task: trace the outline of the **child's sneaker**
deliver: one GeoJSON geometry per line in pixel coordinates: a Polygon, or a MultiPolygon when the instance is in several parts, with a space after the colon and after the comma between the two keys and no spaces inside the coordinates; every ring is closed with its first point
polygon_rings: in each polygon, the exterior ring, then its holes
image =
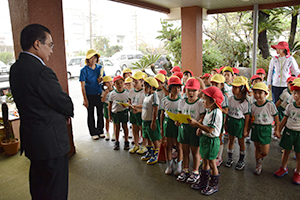
{"type": "Polygon", "coordinates": [[[135,146],[128,151],[133,154],[137,152],[139,150],[139,146],[133,145],[135,146]]]}
{"type": "Polygon", "coordinates": [[[223,163],[222,158],[217,158],[216,161],[216,166],[218,167],[223,163]]]}
{"type": "Polygon", "coordinates": [[[107,140],[107,142],[110,138],[110,136],[107,132],[105,135],[105,140],[107,140]]]}
{"type": "Polygon", "coordinates": [[[119,142],[116,141],[114,146],[114,150],[119,150],[119,142]]]}
{"type": "Polygon", "coordinates": [[[167,161],[166,165],[167,163],[167,169],[166,167],[165,173],[166,175],[170,175],[172,173],[173,169],[172,170],[173,166],[173,160],[169,161],[167,161]]]}
{"type": "Polygon", "coordinates": [[[153,149],[153,154],[151,158],[147,161],[147,164],[150,165],[154,164],[158,162],[158,158],[159,148],[155,149],[153,149]]]}
{"type": "Polygon", "coordinates": [[[227,158],[225,165],[225,166],[230,168],[232,166],[233,162],[233,160],[229,158],[227,158]]]}
{"type": "Polygon", "coordinates": [[[186,182],[189,183],[193,184],[197,182],[200,177],[200,174],[197,174],[193,172],[187,179],[186,182]]]}
{"type": "Polygon", "coordinates": [[[242,170],[245,166],[245,162],[243,160],[241,161],[239,160],[235,168],[235,169],[240,170],[242,170]]]}
{"type": "Polygon", "coordinates": [[[257,166],[253,173],[256,175],[259,175],[257,176],[261,175],[262,170],[262,166],[260,165],[261,166],[257,166]]]}
{"type": "Polygon", "coordinates": [[[130,142],[126,141],[124,143],[124,150],[129,150],[129,143],[130,142]]]}
{"type": "Polygon", "coordinates": [[[181,182],[185,182],[189,176],[189,172],[185,172],[184,170],[178,175],[177,180],[181,182]]]}
{"type": "Polygon", "coordinates": [[[296,172],[296,168],[295,171],[293,175],[293,180],[291,181],[295,184],[300,185],[300,173],[296,172]]]}
{"type": "Polygon", "coordinates": [[[152,157],[153,151],[153,146],[147,146],[147,153],[145,155],[141,157],[141,160],[146,161],[147,161],[152,157]]]}
{"type": "Polygon", "coordinates": [[[286,168],[286,170],[282,167],[280,167],[280,169],[276,171],[274,175],[277,177],[282,177],[287,174],[288,174],[288,168],[286,168]]]}
{"type": "Polygon", "coordinates": [[[142,145],[141,145],[139,149],[138,149],[136,153],[142,155],[148,151],[146,147],[142,145]]]}
{"type": "Polygon", "coordinates": [[[250,137],[246,137],[245,140],[246,143],[250,144],[251,142],[250,141],[250,137]]]}
{"type": "Polygon", "coordinates": [[[175,176],[177,176],[181,173],[182,169],[182,163],[183,161],[182,160],[178,162],[178,159],[176,162],[176,167],[174,173],[175,176]]]}
{"type": "Polygon", "coordinates": [[[115,135],[113,133],[112,136],[111,141],[115,141],[115,135]]]}

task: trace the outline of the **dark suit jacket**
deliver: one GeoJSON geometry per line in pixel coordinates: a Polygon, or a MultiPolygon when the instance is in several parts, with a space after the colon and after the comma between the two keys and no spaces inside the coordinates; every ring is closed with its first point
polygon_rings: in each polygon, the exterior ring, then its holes
{"type": "Polygon", "coordinates": [[[42,160],[59,157],[64,155],[70,150],[66,121],[67,116],[73,116],[73,104],[71,99],[68,94],[63,91],[55,74],[52,69],[44,65],[35,57],[26,53],[20,53],[19,57],[15,64],[11,67],[9,80],[12,93],[20,115],[21,155],[24,150],[25,154],[29,159],[36,160],[42,160]]]}

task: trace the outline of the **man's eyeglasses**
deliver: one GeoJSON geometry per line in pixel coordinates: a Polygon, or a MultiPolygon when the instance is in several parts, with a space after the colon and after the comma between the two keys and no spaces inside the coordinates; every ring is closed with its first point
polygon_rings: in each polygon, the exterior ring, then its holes
{"type": "MultiPolygon", "coordinates": [[[[48,43],[44,43],[49,46],[51,50],[53,49],[54,45],[54,43],[52,42],[48,43]]],[[[42,42],[43,41],[39,40],[40,41],[42,42]]]]}

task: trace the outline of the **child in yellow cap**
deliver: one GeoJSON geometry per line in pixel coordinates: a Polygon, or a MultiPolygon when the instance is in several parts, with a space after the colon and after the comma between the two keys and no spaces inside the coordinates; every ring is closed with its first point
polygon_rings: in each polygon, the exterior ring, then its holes
{"type": "Polygon", "coordinates": [[[246,98],[246,95],[249,91],[249,87],[247,78],[243,76],[237,76],[232,83],[232,91],[234,96],[229,97],[228,101],[229,111],[226,120],[225,125],[225,129],[229,133],[228,150],[228,157],[225,164],[226,167],[231,167],[233,163],[232,158],[235,140],[236,136],[238,139],[238,143],[240,147],[240,157],[235,168],[238,170],[242,170],[245,165],[244,157],[245,157],[246,148],[244,139],[247,134],[249,121],[250,117],[250,104],[246,98]]]}
{"type": "Polygon", "coordinates": [[[256,175],[260,175],[262,170],[262,165],[261,163],[263,158],[266,157],[269,152],[270,144],[271,143],[272,127],[273,120],[275,120],[275,132],[274,134],[278,137],[280,137],[279,126],[279,121],[278,112],[273,102],[265,99],[268,94],[268,88],[266,84],[262,82],[259,82],[254,85],[252,89],[253,89],[254,97],[256,101],[251,106],[251,118],[253,118],[252,126],[250,123],[251,131],[252,129],[251,136],[251,140],[254,142],[255,146],[256,170],[255,168],[254,173],[256,175]]]}
{"type": "Polygon", "coordinates": [[[133,87],[133,79],[131,77],[127,77],[125,80],[125,86],[124,87],[128,92],[133,89],[134,85],[133,87]]]}
{"type": "MultiPolygon", "coordinates": [[[[103,113],[105,120],[105,128],[106,130],[105,139],[108,140],[110,139],[109,128],[109,119],[108,112],[109,96],[110,94],[113,90],[113,82],[111,77],[109,76],[104,76],[103,79],[103,84],[106,88],[107,87],[104,91],[103,93],[102,91],[102,96],[101,100],[103,103],[103,113]]],[[[115,137],[113,133],[112,137],[112,141],[115,141],[115,137]]]]}
{"type": "Polygon", "coordinates": [[[123,75],[122,75],[124,80],[126,80],[127,77],[131,77],[132,75],[132,70],[128,68],[126,68],[122,71],[123,75]]]}
{"type": "MultiPolygon", "coordinates": [[[[161,101],[164,97],[169,95],[168,91],[165,87],[165,85],[164,87],[166,79],[165,76],[162,74],[157,74],[155,77],[156,81],[157,79],[158,84],[158,88],[156,90],[157,96],[158,94],[159,102],[161,102],[161,101]]],[[[158,116],[159,118],[161,114],[161,110],[159,108],[158,112],[158,116]]]]}

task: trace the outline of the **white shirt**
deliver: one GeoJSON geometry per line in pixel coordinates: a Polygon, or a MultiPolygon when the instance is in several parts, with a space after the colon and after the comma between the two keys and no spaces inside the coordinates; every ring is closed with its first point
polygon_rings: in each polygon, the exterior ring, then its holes
{"type": "MultiPolygon", "coordinates": [[[[142,111],[142,120],[147,121],[152,121],[153,107],[154,106],[159,106],[159,99],[156,92],[155,92],[150,95],[146,94],[146,95],[143,102],[142,111]]],[[[156,118],[157,120],[157,115],[156,118]]]]}
{"type": "Polygon", "coordinates": [[[269,69],[267,81],[268,85],[270,85],[278,87],[287,87],[287,83],[286,80],[291,76],[291,72],[293,72],[294,75],[297,76],[300,74],[300,71],[297,63],[295,59],[291,56],[286,56],[286,59],[283,60],[283,62],[279,59],[280,58],[276,56],[272,58],[269,65],[269,69]]]}
{"type": "Polygon", "coordinates": [[[143,89],[141,89],[138,91],[137,91],[134,89],[133,89],[129,91],[129,100],[131,100],[131,104],[134,105],[142,105],[143,103],[144,97],[145,99],[145,94],[143,89]]]}
{"type": "MultiPolygon", "coordinates": [[[[178,106],[181,99],[179,95],[178,94],[178,98],[174,100],[172,98],[171,100],[169,96],[164,97],[161,102],[160,107],[161,110],[165,110],[166,111],[166,110],[172,113],[177,114],[178,112],[178,106]]],[[[168,114],[165,112],[165,117],[168,117],[169,118],[168,114]]]]}
{"type": "Polygon", "coordinates": [[[193,118],[198,121],[199,119],[200,121],[200,116],[205,113],[205,108],[202,100],[199,98],[194,102],[193,103],[189,103],[187,98],[185,99],[181,99],[178,105],[179,105],[178,110],[180,112],[183,114],[191,115],[191,118],[193,118]]]}
{"type": "Polygon", "coordinates": [[[288,89],[287,87],[286,89],[284,89],[282,93],[279,97],[279,99],[283,102],[281,102],[280,106],[285,109],[288,103],[288,100],[292,95],[288,89]]]}
{"type": "Polygon", "coordinates": [[[286,127],[292,130],[296,131],[300,131],[300,107],[297,107],[295,102],[291,104],[288,104],[286,108],[285,114],[288,118],[287,120],[286,127]]]}
{"type": "Polygon", "coordinates": [[[159,101],[160,101],[166,96],[164,90],[162,89],[160,90],[156,90],[157,96],[158,94],[159,101]]]}
{"type": "Polygon", "coordinates": [[[278,114],[277,108],[276,107],[272,101],[265,100],[267,101],[262,105],[257,105],[257,102],[256,102],[251,105],[251,116],[255,118],[254,119],[253,123],[263,125],[268,125],[272,124],[273,120],[274,120],[274,116],[278,114]]]}
{"type": "Polygon", "coordinates": [[[235,96],[232,96],[228,98],[229,108],[228,116],[238,119],[245,119],[245,115],[248,114],[250,114],[250,104],[246,98],[241,104],[241,100],[236,99],[235,96]]]}
{"type": "MultiPolygon", "coordinates": [[[[104,102],[104,103],[108,104],[109,102],[109,97],[111,93],[113,90],[112,90],[110,91],[109,91],[104,102]]],[[[105,96],[104,95],[104,92],[102,92],[101,97],[105,96]]]]}
{"type": "Polygon", "coordinates": [[[215,109],[209,112],[208,110],[207,110],[203,120],[203,125],[206,126],[213,127],[214,129],[212,133],[208,133],[202,130],[202,134],[207,135],[207,136],[212,138],[219,137],[221,130],[223,122],[223,116],[222,112],[219,108],[215,108],[215,109]]]}
{"type": "Polygon", "coordinates": [[[115,113],[123,111],[129,108],[125,107],[124,109],[120,104],[119,106],[118,102],[125,103],[129,102],[128,101],[128,91],[124,89],[123,92],[118,92],[115,90],[113,90],[110,94],[109,98],[109,102],[113,103],[112,104],[112,112],[115,113]]]}
{"type": "Polygon", "coordinates": [[[227,91],[228,97],[229,97],[233,96],[232,89],[232,85],[228,85],[225,81],[224,88],[226,93],[227,91]]]}
{"type": "Polygon", "coordinates": [[[224,92],[223,95],[224,98],[221,105],[223,109],[224,108],[228,108],[228,97],[224,92]]]}

